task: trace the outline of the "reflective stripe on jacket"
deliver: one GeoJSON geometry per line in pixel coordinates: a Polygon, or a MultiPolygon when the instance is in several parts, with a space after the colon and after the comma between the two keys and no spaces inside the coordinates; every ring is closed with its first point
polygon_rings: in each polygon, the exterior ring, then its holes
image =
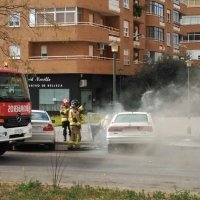
{"type": "Polygon", "coordinates": [[[61,106],[60,111],[61,118],[61,122],[68,121],[69,119],[69,114],[70,108],[66,108],[65,106],[61,106]],[[62,111],[64,114],[61,114],[62,111]]]}
{"type": "Polygon", "coordinates": [[[75,111],[74,109],[70,109],[69,114],[69,118],[70,126],[80,126],[81,124],[80,119],[80,114],[77,108],[75,111]],[[75,113],[76,111],[76,116],[79,116],[79,117],[76,118],[77,122],[74,121],[75,115],[74,111],[75,113]]]}

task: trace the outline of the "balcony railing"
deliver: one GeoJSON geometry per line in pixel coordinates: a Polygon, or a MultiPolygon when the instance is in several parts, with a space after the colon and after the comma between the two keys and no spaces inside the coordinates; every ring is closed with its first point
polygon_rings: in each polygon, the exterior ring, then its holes
{"type": "Polygon", "coordinates": [[[108,30],[110,35],[117,36],[119,36],[120,32],[119,29],[112,27],[107,26],[100,24],[98,24],[90,22],[61,22],[63,23],[58,23],[52,24],[48,23],[48,24],[41,23],[37,23],[35,26],[35,27],[52,26],[92,26],[102,28],[108,30]]]}
{"type": "MultiPolygon", "coordinates": [[[[70,59],[68,60],[73,59],[89,59],[104,60],[113,60],[113,58],[104,57],[98,56],[82,55],[71,55],[69,56],[31,56],[30,55],[29,60],[57,60],[70,59]]],[[[116,61],[121,61],[118,59],[116,59],[116,61]]]]}

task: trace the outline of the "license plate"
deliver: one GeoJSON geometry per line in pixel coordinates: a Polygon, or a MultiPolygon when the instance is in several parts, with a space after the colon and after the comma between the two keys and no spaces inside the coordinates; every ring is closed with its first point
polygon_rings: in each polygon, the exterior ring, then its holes
{"type": "Polygon", "coordinates": [[[23,129],[15,129],[14,132],[16,134],[22,134],[23,133],[23,129]]]}

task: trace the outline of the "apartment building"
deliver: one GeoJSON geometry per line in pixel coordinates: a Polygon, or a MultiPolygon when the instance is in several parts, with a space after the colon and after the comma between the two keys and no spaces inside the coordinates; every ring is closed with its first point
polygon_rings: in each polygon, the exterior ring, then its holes
{"type": "Polygon", "coordinates": [[[192,61],[196,66],[200,66],[200,49],[198,45],[200,41],[200,27],[199,29],[200,23],[200,13],[199,15],[200,1],[198,0],[192,0],[194,1],[187,0],[189,1],[185,1],[185,3],[187,6],[187,15],[182,17],[181,22],[181,24],[187,26],[187,35],[182,38],[181,43],[182,44],[187,46],[187,53],[190,57],[192,61]]]}
{"type": "MultiPolygon", "coordinates": [[[[119,45],[119,49],[116,53],[116,70],[117,98],[119,101],[120,83],[121,75],[126,76],[132,75],[142,67],[144,63],[152,63],[162,58],[163,54],[168,54],[176,58],[180,58],[184,56],[186,52],[186,46],[180,43],[187,34],[186,26],[179,21],[187,14],[187,6],[178,0],[158,0],[154,1],[136,0],[103,0],[99,1],[87,0],[77,1],[71,0],[63,1],[59,0],[55,1],[40,1],[40,5],[32,0],[32,7],[27,14],[28,26],[21,26],[27,22],[20,17],[20,13],[10,13],[8,17],[9,22],[8,27],[12,33],[20,36],[23,40],[23,45],[10,44],[9,49],[11,57],[16,59],[23,70],[34,69],[36,76],[28,74],[28,82],[34,109],[44,109],[51,113],[58,112],[62,99],[66,97],[70,99],[79,99],[81,103],[86,102],[86,110],[90,111],[108,104],[112,101],[113,73],[113,53],[110,45],[114,42],[119,45]],[[27,60],[26,65],[22,64],[21,60],[27,60]]],[[[4,59],[2,54],[0,57],[4,59]]]]}

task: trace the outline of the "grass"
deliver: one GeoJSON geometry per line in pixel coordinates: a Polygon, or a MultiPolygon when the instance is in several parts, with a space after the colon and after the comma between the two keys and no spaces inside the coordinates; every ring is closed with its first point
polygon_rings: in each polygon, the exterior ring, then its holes
{"type": "Polygon", "coordinates": [[[114,189],[110,189],[101,187],[92,187],[88,185],[84,186],[75,184],[70,187],[58,187],[54,188],[49,185],[44,185],[38,181],[31,181],[27,182],[10,184],[4,182],[0,183],[0,199],[3,200],[200,200],[200,195],[192,194],[187,191],[177,191],[174,193],[166,193],[161,191],[157,191],[149,193],[147,193],[143,190],[140,192],[136,192],[132,190],[119,190],[118,188],[114,189]]]}

